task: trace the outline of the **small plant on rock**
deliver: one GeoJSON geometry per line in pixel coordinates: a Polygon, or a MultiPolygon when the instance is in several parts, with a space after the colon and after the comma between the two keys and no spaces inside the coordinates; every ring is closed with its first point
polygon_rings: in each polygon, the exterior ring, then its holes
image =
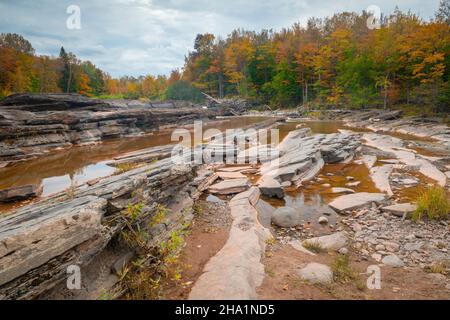
{"type": "Polygon", "coordinates": [[[130,163],[121,163],[123,164],[118,164],[116,167],[116,174],[121,174],[139,167],[143,165],[142,164],[130,163]]]}
{"type": "Polygon", "coordinates": [[[192,207],[194,215],[198,216],[202,214],[203,213],[203,209],[200,205],[196,204],[195,203],[192,207]]]}
{"type": "Polygon", "coordinates": [[[315,253],[322,253],[326,251],[322,246],[321,244],[317,242],[305,240],[302,244],[303,247],[308,250],[315,253]]]}
{"type": "Polygon", "coordinates": [[[149,223],[149,227],[151,228],[156,226],[164,222],[166,218],[169,211],[166,207],[158,203],[155,209],[155,212],[149,223]]]}

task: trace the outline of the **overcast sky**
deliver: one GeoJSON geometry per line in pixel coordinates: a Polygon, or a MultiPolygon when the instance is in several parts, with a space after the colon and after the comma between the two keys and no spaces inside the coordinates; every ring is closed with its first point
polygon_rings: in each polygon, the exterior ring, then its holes
{"type": "Polygon", "coordinates": [[[411,10],[425,19],[432,17],[439,6],[439,0],[355,0],[351,1],[329,0],[68,0],[0,0],[0,32],[11,32],[20,33],[32,43],[38,54],[58,55],[61,45],[84,60],[89,60],[113,76],[155,74],[168,74],[173,68],[181,68],[184,63],[184,56],[192,49],[196,34],[208,32],[225,37],[235,28],[244,28],[250,30],[273,29],[278,30],[299,21],[304,24],[310,16],[323,17],[339,12],[350,11],[360,12],[372,5],[377,5],[383,13],[391,13],[396,5],[403,11],[411,10]],[[70,15],[65,12],[70,5],[78,5],[81,10],[81,30],[71,30],[66,27],[66,21],[70,15]]]}

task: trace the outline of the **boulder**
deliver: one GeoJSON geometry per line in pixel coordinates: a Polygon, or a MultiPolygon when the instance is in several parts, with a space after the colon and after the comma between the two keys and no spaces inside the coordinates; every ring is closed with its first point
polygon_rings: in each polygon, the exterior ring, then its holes
{"type": "Polygon", "coordinates": [[[383,212],[387,212],[399,217],[403,217],[406,215],[407,217],[411,217],[412,213],[417,210],[417,205],[409,203],[405,203],[401,204],[397,204],[381,208],[383,212]]]}
{"type": "Polygon", "coordinates": [[[255,208],[258,212],[258,219],[263,226],[267,228],[271,227],[272,220],[272,216],[276,209],[268,203],[262,199],[258,199],[260,200],[255,204],[255,208]]]}
{"type": "Polygon", "coordinates": [[[299,225],[300,221],[299,220],[299,214],[298,209],[296,209],[288,207],[282,207],[284,208],[279,208],[273,213],[272,218],[272,223],[280,227],[287,228],[294,227],[298,225],[299,225]]]}
{"type": "Polygon", "coordinates": [[[317,245],[326,250],[333,250],[337,251],[342,248],[346,246],[348,241],[348,238],[345,232],[339,232],[333,234],[314,238],[308,239],[304,241],[303,240],[303,245],[308,244],[306,243],[317,245]]]}
{"type": "Polygon", "coordinates": [[[391,254],[389,255],[384,257],[381,261],[383,264],[396,268],[400,268],[404,266],[405,265],[403,261],[397,256],[393,254],[391,254]]]}
{"type": "Polygon", "coordinates": [[[370,204],[374,202],[379,203],[383,202],[386,198],[386,195],[381,193],[356,193],[338,197],[328,205],[340,213],[360,208],[370,204]]]}
{"type": "Polygon", "coordinates": [[[284,197],[284,192],[283,188],[279,182],[273,178],[269,176],[264,176],[266,177],[261,178],[258,184],[262,194],[268,197],[272,198],[276,198],[283,199],[284,197]]]}
{"type": "Polygon", "coordinates": [[[2,190],[0,190],[0,202],[6,203],[9,202],[13,202],[38,197],[42,194],[43,189],[42,185],[26,185],[24,186],[14,187],[2,190]]]}
{"type": "Polygon", "coordinates": [[[318,222],[319,224],[323,224],[325,225],[329,223],[329,221],[327,217],[323,216],[321,216],[320,218],[319,216],[318,222]]]}
{"type": "Polygon", "coordinates": [[[299,270],[298,273],[299,277],[303,280],[315,284],[330,284],[333,280],[333,273],[330,267],[326,265],[317,263],[309,263],[307,266],[299,270]]]}

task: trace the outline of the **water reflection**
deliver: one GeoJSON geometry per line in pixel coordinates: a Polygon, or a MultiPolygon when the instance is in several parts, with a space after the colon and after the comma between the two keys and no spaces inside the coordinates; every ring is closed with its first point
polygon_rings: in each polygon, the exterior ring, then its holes
{"type": "Polygon", "coordinates": [[[263,224],[267,224],[268,214],[275,211],[278,208],[286,207],[296,209],[298,215],[297,220],[300,225],[306,225],[322,233],[326,233],[330,231],[329,226],[331,225],[335,225],[338,219],[337,213],[328,206],[320,194],[321,193],[309,194],[309,195],[302,192],[300,188],[295,192],[288,192],[283,200],[273,199],[263,197],[258,204],[258,210],[263,224]],[[319,224],[318,219],[323,216],[327,217],[329,224],[325,225],[319,224]]]}
{"type": "MultiPolygon", "coordinates": [[[[89,180],[109,175],[115,171],[111,168],[107,167],[104,163],[122,154],[147,148],[171,144],[172,129],[170,128],[160,132],[139,137],[127,138],[104,141],[103,143],[95,145],[74,147],[68,150],[52,152],[47,156],[13,165],[9,167],[0,169],[0,189],[4,189],[16,186],[44,183],[44,193],[48,195],[54,192],[63,190],[70,185],[70,179],[67,181],[67,176],[73,175],[76,182],[85,182],[89,180]]],[[[213,128],[223,131],[227,129],[232,129],[244,127],[252,124],[262,122],[268,119],[263,117],[241,117],[234,119],[209,122],[204,124],[204,129],[213,128]]]]}

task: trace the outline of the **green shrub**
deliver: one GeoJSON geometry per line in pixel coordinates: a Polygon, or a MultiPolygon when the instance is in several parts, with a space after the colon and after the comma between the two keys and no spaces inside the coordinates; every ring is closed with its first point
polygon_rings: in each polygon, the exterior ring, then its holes
{"type": "Polygon", "coordinates": [[[176,81],[167,88],[165,95],[167,99],[176,100],[186,100],[194,102],[203,102],[204,98],[202,94],[199,90],[189,83],[185,81],[176,81]]]}
{"type": "Polygon", "coordinates": [[[444,188],[438,186],[430,187],[420,195],[417,201],[417,208],[413,215],[413,220],[418,222],[425,214],[429,220],[438,220],[447,219],[449,214],[450,208],[450,202],[448,197],[444,188]]]}

